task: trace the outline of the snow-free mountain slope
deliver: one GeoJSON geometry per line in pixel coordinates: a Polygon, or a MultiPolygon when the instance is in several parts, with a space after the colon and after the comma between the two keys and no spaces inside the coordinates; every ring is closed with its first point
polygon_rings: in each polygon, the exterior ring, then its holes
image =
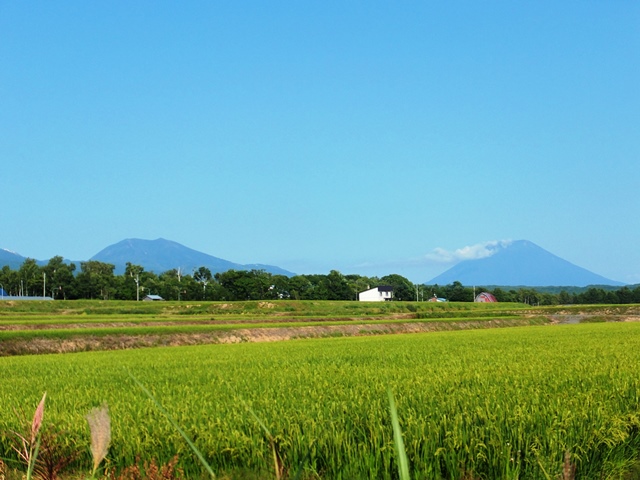
{"type": "Polygon", "coordinates": [[[176,242],[160,238],[155,240],[131,239],[126,239],[105,248],[92,257],[91,260],[114,264],[116,268],[116,273],[121,273],[125,271],[127,262],[144,267],[145,270],[160,273],[174,269],[178,269],[187,274],[200,267],[206,267],[213,273],[223,272],[231,269],[240,270],[262,269],[273,274],[281,274],[289,276],[294,274],[276,266],[266,265],[244,265],[225,260],[187,247],[176,242]]]}
{"type": "Polygon", "coordinates": [[[440,275],[426,282],[432,285],[436,284],[445,285],[458,281],[465,285],[536,286],[575,286],[582,287],[590,285],[623,285],[623,283],[608,279],[569,262],[526,240],[520,240],[497,245],[492,255],[484,258],[462,261],[440,275]]]}

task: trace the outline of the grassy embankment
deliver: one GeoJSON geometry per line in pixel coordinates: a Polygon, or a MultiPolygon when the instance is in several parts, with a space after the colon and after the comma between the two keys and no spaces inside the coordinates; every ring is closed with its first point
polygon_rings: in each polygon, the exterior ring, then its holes
{"type": "Polygon", "coordinates": [[[399,302],[383,303],[304,301],[202,302],[155,302],[79,301],[31,302],[0,302],[0,355],[10,355],[128,348],[146,346],[279,340],[306,337],[345,336],[527,325],[549,322],[547,318],[530,312],[523,304],[498,304],[399,302]]]}

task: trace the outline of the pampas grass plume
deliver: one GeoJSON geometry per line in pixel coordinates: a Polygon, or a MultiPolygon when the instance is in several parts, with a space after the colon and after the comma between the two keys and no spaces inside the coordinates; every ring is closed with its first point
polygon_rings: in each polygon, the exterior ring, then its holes
{"type": "Polygon", "coordinates": [[[43,421],[46,395],[46,391],[36,409],[32,423],[31,428],[31,445],[34,445],[43,421]]]}
{"type": "Polygon", "coordinates": [[[100,407],[92,409],[86,417],[91,433],[91,451],[93,458],[93,473],[94,475],[98,467],[107,455],[111,437],[110,417],[107,404],[104,404],[100,407]]]}

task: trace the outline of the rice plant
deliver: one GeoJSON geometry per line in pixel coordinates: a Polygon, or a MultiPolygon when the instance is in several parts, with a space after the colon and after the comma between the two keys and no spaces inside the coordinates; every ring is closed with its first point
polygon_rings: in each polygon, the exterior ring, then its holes
{"type": "MultiPolygon", "coordinates": [[[[571,476],[582,479],[621,478],[640,457],[640,325],[635,322],[448,332],[443,333],[306,340],[279,343],[223,345],[0,358],[0,433],[19,429],[10,406],[28,403],[47,390],[47,418],[69,432],[69,442],[86,446],[87,431],[83,412],[91,411],[97,398],[108,402],[111,421],[111,440],[108,457],[109,469],[124,469],[139,462],[166,464],[178,455],[177,466],[191,479],[208,473],[184,438],[189,438],[218,477],[246,471],[274,479],[277,471],[304,479],[400,478],[400,437],[406,454],[406,471],[414,479],[553,479],[571,476]],[[184,433],[184,437],[126,373],[140,379],[184,433]],[[393,417],[388,390],[392,390],[397,419],[393,417]],[[248,412],[253,410],[267,430],[248,412]]],[[[78,471],[91,472],[95,461],[87,450],[70,467],[78,471]]],[[[6,463],[14,457],[9,436],[0,434],[0,455],[6,463]]]]}

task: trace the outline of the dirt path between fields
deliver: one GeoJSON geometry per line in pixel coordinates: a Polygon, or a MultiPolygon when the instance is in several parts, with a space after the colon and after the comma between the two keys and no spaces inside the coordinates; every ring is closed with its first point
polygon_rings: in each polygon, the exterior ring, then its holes
{"type": "MultiPolygon", "coordinates": [[[[227,319],[219,320],[213,319],[198,320],[190,319],[172,320],[124,321],[79,322],[67,323],[19,323],[0,325],[0,330],[33,330],[103,328],[142,327],[167,326],[212,325],[227,325],[260,324],[265,322],[282,324],[287,323],[302,323],[311,322],[320,324],[331,322],[362,322],[362,317],[315,317],[302,317],[274,318],[264,319],[257,317],[245,319],[227,319]]],[[[382,316],[367,316],[367,321],[413,319],[417,318],[416,313],[400,313],[382,316]]]]}

